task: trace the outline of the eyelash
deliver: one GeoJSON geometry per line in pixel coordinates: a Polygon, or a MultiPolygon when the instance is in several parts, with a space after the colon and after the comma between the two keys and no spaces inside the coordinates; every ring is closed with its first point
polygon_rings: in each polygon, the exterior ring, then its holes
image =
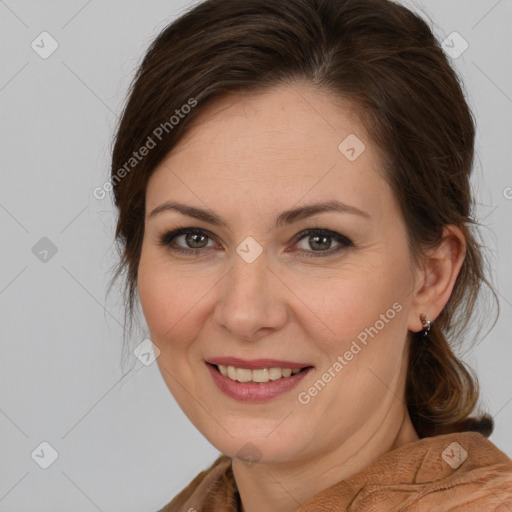
{"type": "MultiPolygon", "coordinates": [[[[341,244],[338,248],[321,251],[305,251],[299,250],[298,252],[306,255],[306,257],[327,257],[338,253],[354,244],[346,237],[330,230],[320,229],[308,229],[303,231],[294,237],[294,244],[311,234],[315,234],[329,238],[333,238],[337,242],[341,244]]],[[[196,234],[203,235],[212,240],[215,238],[206,230],[195,228],[176,227],[175,229],[165,232],[160,238],[159,245],[166,247],[173,251],[180,253],[189,255],[193,254],[197,255],[205,248],[192,249],[188,249],[181,247],[171,245],[171,242],[177,237],[184,234],[196,234]]]]}

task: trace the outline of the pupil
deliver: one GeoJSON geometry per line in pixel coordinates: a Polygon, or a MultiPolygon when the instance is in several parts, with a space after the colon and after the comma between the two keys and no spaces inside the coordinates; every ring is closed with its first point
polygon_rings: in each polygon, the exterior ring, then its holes
{"type": "Polygon", "coordinates": [[[327,241],[329,237],[316,235],[311,238],[314,240],[313,244],[316,244],[316,241],[319,240],[319,239],[324,241],[324,243],[322,244],[320,244],[320,246],[324,245],[324,247],[319,247],[322,248],[329,248],[330,245],[327,241]]]}
{"type": "Polygon", "coordinates": [[[194,245],[194,243],[198,243],[197,242],[196,238],[206,238],[202,235],[192,233],[194,234],[189,234],[187,238],[187,243],[189,243],[189,245],[194,245]],[[191,240],[191,244],[190,242],[191,240]]]}

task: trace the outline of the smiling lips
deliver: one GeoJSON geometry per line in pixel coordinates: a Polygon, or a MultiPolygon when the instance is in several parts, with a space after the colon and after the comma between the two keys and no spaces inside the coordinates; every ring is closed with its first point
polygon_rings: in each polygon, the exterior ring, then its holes
{"type": "Polygon", "coordinates": [[[257,401],[268,400],[283,393],[296,385],[313,368],[311,365],[271,359],[245,360],[231,357],[227,358],[212,358],[205,362],[215,382],[221,391],[233,398],[244,401],[257,401]]]}

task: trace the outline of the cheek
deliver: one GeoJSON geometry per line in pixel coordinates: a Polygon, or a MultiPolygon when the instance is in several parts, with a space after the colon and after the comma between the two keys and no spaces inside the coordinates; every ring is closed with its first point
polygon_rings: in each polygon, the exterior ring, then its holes
{"type": "Polygon", "coordinates": [[[301,287],[294,290],[300,297],[302,301],[314,314],[308,313],[307,318],[313,321],[302,327],[309,330],[315,328],[317,340],[320,331],[325,333],[324,343],[328,349],[338,350],[361,334],[363,339],[365,331],[378,322],[377,327],[384,331],[389,331],[391,325],[399,315],[399,310],[404,309],[402,303],[403,294],[399,283],[394,275],[382,271],[382,267],[378,266],[373,271],[367,267],[363,271],[355,269],[349,274],[345,272],[342,278],[333,276],[320,287],[304,281],[301,287]],[[381,323],[386,320],[385,327],[381,323]],[[380,320],[382,314],[385,320],[380,320]]]}
{"type": "Polygon", "coordinates": [[[183,308],[183,294],[176,294],[176,287],[180,285],[172,278],[171,273],[163,268],[161,264],[147,257],[142,253],[138,272],[137,287],[142,310],[154,343],[162,342],[167,335],[173,332],[173,326],[177,325],[183,308]]]}
{"type": "Polygon", "coordinates": [[[203,273],[193,269],[170,264],[168,260],[148,249],[142,252],[138,272],[137,287],[142,310],[151,335],[152,341],[162,350],[187,347],[191,340],[197,335],[197,331],[204,319],[205,312],[204,307],[205,295],[214,285],[216,281],[213,277],[211,281],[203,273]]]}

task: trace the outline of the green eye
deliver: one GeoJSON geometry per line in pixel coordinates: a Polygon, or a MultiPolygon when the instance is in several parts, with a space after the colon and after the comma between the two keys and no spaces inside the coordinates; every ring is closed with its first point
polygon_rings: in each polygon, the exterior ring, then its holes
{"type": "Polygon", "coordinates": [[[345,248],[353,245],[351,241],[344,236],[330,230],[318,229],[310,229],[297,235],[296,239],[299,241],[307,237],[307,242],[310,247],[320,247],[320,250],[314,250],[312,251],[299,249],[299,252],[304,253],[308,257],[326,257],[340,252],[345,248]],[[339,244],[339,246],[331,249],[332,242],[328,240],[333,240],[339,244]]]}

